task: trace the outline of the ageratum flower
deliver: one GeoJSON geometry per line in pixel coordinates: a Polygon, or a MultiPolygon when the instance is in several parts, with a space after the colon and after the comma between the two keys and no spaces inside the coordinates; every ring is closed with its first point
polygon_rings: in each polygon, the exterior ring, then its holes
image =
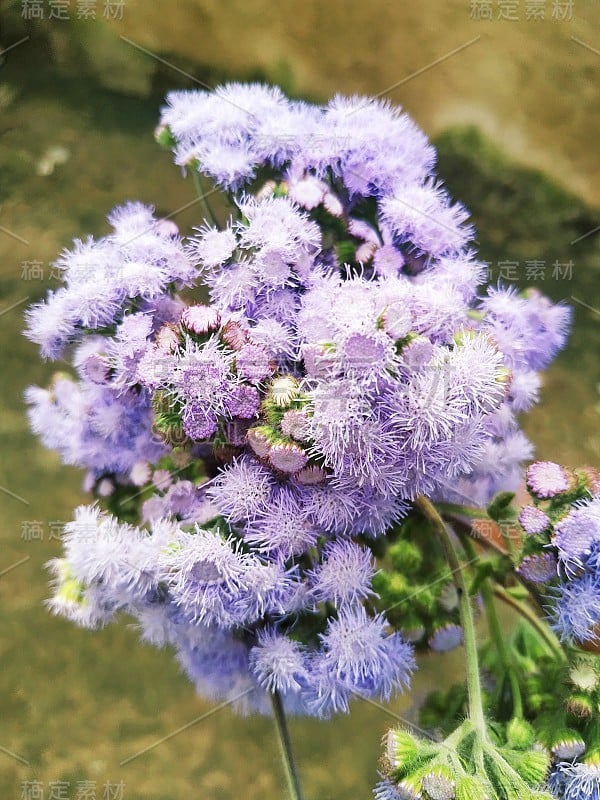
{"type": "Polygon", "coordinates": [[[563,762],[557,765],[553,771],[549,781],[553,794],[560,800],[600,800],[600,765],[596,760],[590,763],[563,762]]]}
{"type": "Polygon", "coordinates": [[[595,474],[588,470],[569,471],[552,462],[534,462],[527,471],[528,487],[535,505],[525,505],[518,518],[525,534],[523,555],[518,570],[523,578],[537,584],[545,584],[551,623],[561,639],[580,645],[585,643],[595,648],[600,640],[600,498],[596,493],[595,474]]]}
{"type": "MultiPolygon", "coordinates": [[[[435,152],[425,136],[399,108],[365,97],[336,97],[323,108],[288,99],[276,88],[231,83],[212,92],[186,91],[169,93],[157,135],[173,146],[176,162],[188,171],[200,170],[230,195],[235,213],[219,226],[203,219],[187,239],[143,205],[130,203],[110,214],[111,233],[78,243],[58,259],[65,285],[28,311],[28,334],[47,358],[71,358],[76,375],[57,377],[48,391],[32,387],[27,394],[33,430],[68,463],[83,466],[98,505],[79,513],[65,531],[65,559],[53,565],[57,587],[51,607],[85,625],[104,624],[119,610],[135,616],[145,641],[170,645],[201,694],[222,699],[245,694],[243,708],[265,709],[268,692],[279,691],[288,710],[323,715],[346,709],[354,696],[387,698],[407,683],[413,664],[411,647],[373,609],[372,579],[376,570],[370,545],[404,517],[416,495],[485,505],[497,490],[515,488],[531,449],[515,418],[538,400],[539,374],[564,343],[570,311],[535,294],[484,288],[485,270],[470,245],[473,234],[465,207],[451,200],[434,173],[435,152]],[[203,285],[207,302],[194,304],[181,289],[203,285]]],[[[436,633],[432,645],[441,650],[460,642],[460,628],[445,626],[436,633]]]]}

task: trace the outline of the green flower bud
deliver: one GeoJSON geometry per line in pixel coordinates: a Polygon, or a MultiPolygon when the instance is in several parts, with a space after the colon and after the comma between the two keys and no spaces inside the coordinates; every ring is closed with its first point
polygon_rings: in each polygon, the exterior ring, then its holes
{"type": "Polygon", "coordinates": [[[422,789],[431,800],[454,800],[456,785],[451,770],[447,767],[443,765],[437,765],[428,774],[424,776],[422,783],[422,789]]]}
{"type": "Polygon", "coordinates": [[[384,738],[385,753],[391,766],[392,770],[401,770],[416,759],[419,749],[419,743],[409,732],[399,729],[390,729],[384,738]]]}
{"type": "Polygon", "coordinates": [[[590,719],[594,712],[594,705],[591,698],[587,694],[581,693],[576,693],[567,698],[565,703],[565,707],[568,713],[580,719],[590,719]]]}
{"type": "Polygon", "coordinates": [[[528,704],[534,712],[539,712],[548,707],[555,699],[547,693],[537,692],[530,692],[527,696],[527,702],[528,704]]]}
{"type": "Polygon", "coordinates": [[[289,406],[294,399],[298,396],[299,390],[299,385],[297,380],[291,376],[281,376],[274,379],[271,384],[269,391],[269,398],[274,402],[277,407],[282,408],[289,406]]]}
{"type": "Polygon", "coordinates": [[[65,558],[55,559],[51,562],[55,578],[53,582],[55,590],[52,600],[53,607],[65,610],[79,606],[80,607],[86,605],[87,601],[85,595],[85,585],[73,574],[71,566],[65,558]]]}
{"type": "Polygon", "coordinates": [[[387,596],[390,590],[391,577],[390,574],[382,570],[380,570],[374,574],[372,581],[372,587],[375,593],[378,594],[386,605],[387,596]]]}
{"type": "Polygon", "coordinates": [[[450,612],[458,608],[459,598],[456,586],[452,581],[443,586],[439,596],[439,603],[445,611],[450,612]]]}
{"type": "Polygon", "coordinates": [[[169,127],[164,125],[159,125],[155,130],[154,135],[156,142],[165,149],[172,149],[176,146],[176,141],[169,127]]]}
{"type": "Polygon", "coordinates": [[[247,434],[247,439],[250,446],[257,456],[265,458],[268,454],[272,445],[278,443],[278,439],[273,429],[266,425],[262,425],[250,429],[247,434]]]}
{"type": "Polygon", "coordinates": [[[83,583],[75,578],[68,578],[60,586],[56,594],[57,599],[58,599],[65,603],[70,603],[83,604],[85,601],[85,588],[83,583]]]}
{"type": "Polygon", "coordinates": [[[396,790],[402,800],[420,800],[421,796],[421,775],[417,776],[412,776],[403,779],[396,784],[396,790]]]}
{"type": "Polygon", "coordinates": [[[397,600],[404,599],[410,593],[411,587],[409,581],[404,575],[398,573],[394,573],[390,575],[389,586],[389,590],[391,598],[397,601],[397,600]]]}
{"type": "Polygon", "coordinates": [[[393,544],[389,549],[389,554],[394,570],[403,574],[412,574],[420,568],[422,564],[422,554],[419,548],[414,543],[404,539],[400,539],[393,544]]]}
{"type": "Polygon", "coordinates": [[[600,742],[596,745],[590,747],[589,751],[586,755],[582,760],[585,764],[592,766],[596,766],[600,767],[600,742]]]}
{"type": "Polygon", "coordinates": [[[553,756],[558,760],[564,761],[571,760],[580,756],[586,751],[586,744],[580,735],[575,731],[568,729],[563,729],[554,733],[550,738],[550,749],[553,756]]]}
{"type": "Polygon", "coordinates": [[[456,788],[456,800],[487,800],[489,795],[483,782],[479,778],[472,776],[466,776],[459,779],[456,788]]]}
{"type": "Polygon", "coordinates": [[[527,783],[531,785],[537,785],[543,783],[546,778],[550,765],[550,756],[545,750],[533,749],[525,751],[521,750],[512,750],[507,748],[500,751],[506,761],[523,779],[527,783]]]}
{"type": "Polygon", "coordinates": [[[415,622],[411,624],[404,623],[401,628],[400,632],[404,640],[408,642],[415,643],[419,642],[425,634],[425,627],[422,625],[415,622]]]}
{"type": "Polygon", "coordinates": [[[508,745],[512,748],[524,750],[530,748],[535,739],[535,733],[533,728],[528,722],[521,718],[515,717],[508,723],[506,731],[508,745]]]}
{"type": "Polygon", "coordinates": [[[596,668],[592,662],[586,660],[582,660],[573,666],[569,673],[569,678],[571,682],[575,687],[583,692],[593,692],[598,686],[600,682],[600,677],[596,668]]]}

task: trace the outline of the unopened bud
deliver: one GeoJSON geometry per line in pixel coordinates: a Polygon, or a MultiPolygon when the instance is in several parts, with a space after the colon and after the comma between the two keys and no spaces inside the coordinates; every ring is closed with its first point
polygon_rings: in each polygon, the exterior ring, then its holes
{"type": "Polygon", "coordinates": [[[435,768],[423,778],[422,785],[423,789],[431,800],[452,800],[455,796],[455,782],[449,768],[441,765],[435,768]]]}
{"type": "Polygon", "coordinates": [[[510,747],[518,749],[527,749],[532,745],[535,739],[535,733],[533,728],[530,723],[520,717],[515,717],[508,722],[506,733],[507,735],[507,742],[510,747]]]}

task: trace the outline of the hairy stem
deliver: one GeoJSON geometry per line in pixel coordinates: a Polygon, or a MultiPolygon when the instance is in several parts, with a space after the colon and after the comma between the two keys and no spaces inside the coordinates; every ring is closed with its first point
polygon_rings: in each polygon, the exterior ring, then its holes
{"type": "Polygon", "coordinates": [[[429,522],[440,539],[444,548],[448,562],[452,572],[459,597],[459,610],[464,633],[468,697],[469,703],[469,716],[474,726],[483,739],[487,740],[487,730],[483,708],[475,627],[472,608],[463,568],[458,557],[453,539],[442,518],[433,504],[425,497],[421,495],[416,501],[415,505],[429,522]]]}
{"type": "MultiPolygon", "coordinates": [[[[497,651],[501,664],[510,683],[513,705],[514,716],[523,717],[523,707],[521,691],[514,665],[507,649],[497,613],[493,593],[491,580],[487,577],[482,583],[480,590],[485,609],[489,632],[491,638],[497,651]]],[[[475,547],[469,536],[463,536],[461,541],[470,560],[474,560],[476,556],[475,547]]]]}
{"type": "Polygon", "coordinates": [[[197,169],[192,168],[191,173],[192,173],[192,177],[197,194],[207,219],[214,227],[221,228],[207,199],[208,193],[204,191],[201,179],[197,169]]]}
{"type": "Polygon", "coordinates": [[[297,768],[293,754],[285,713],[279,692],[273,691],[271,695],[273,714],[275,720],[282,759],[285,771],[291,800],[303,800],[303,796],[299,779],[297,768]]]}
{"type": "Polygon", "coordinates": [[[493,596],[493,592],[490,583],[490,579],[483,580],[481,588],[481,593],[486,613],[490,635],[497,650],[500,661],[509,680],[512,694],[514,717],[523,717],[523,708],[521,690],[511,657],[506,647],[503,634],[500,625],[493,596]]]}

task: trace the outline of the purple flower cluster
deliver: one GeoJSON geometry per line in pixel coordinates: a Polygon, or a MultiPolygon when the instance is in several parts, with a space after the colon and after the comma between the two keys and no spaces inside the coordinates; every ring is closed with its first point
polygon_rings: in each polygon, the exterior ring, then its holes
{"type": "MultiPolygon", "coordinates": [[[[99,241],[80,242],[60,259],[66,285],[29,311],[29,336],[49,359],[71,355],[78,379],[58,377],[49,391],[30,389],[31,423],[46,445],[60,451],[66,462],[86,467],[97,497],[139,496],[142,527],[127,525],[93,507],[81,510],[65,534],[65,558],[53,564],[57,587],[53,608],[84,624],[102,624],[121,609],[139,618],[143,638],[158,645],[170,643],[202,694],[222,698],[248,691],[245,706],[263,709],[269,691],[279,690],[288,710],[323,715],[345,709],[354,695],[386,698],[406,683],[413,664],[411,649],[370,607],[374,561],[367,544],[402,519],[416,495],[485,504],[497,490],[515,487],[531,449],[515,418],[537,400],[539,374],[564,342],[570,312],[535,293],[524,295],[498,288],[480,296],[485,270],[468,245],[472,235],[464,207],[452,203],[432,172],[434,153],[425,137],[399,109],[369,98],[335,98],[324,108],[288,100],[275,88],[232,84],[211,92],[172,92],[162,116],[159,138],[174,143],[176,163],[206,173],[231,195],[237,215],[221,228],[205,223],[183,242],[172,224],[154,218],[150,209],[131,203],[110,215],[114,232],[99,241]],[[198,282],[208,289],[209,303],[185,304],[178,290],[198,282]]],[[[436,650],[458,643],[461,631],[448,628],[435,635],[436,650]]]]}
{"type": "Polygon", "coordinates": [[[552,584],[551,615],[555,629],[561,638],[579,643],[600,644],[600,497],[597,493],[597,476],[588,471],[572,472],[553,462],[535,462],[527,470],[527,484],[534,502],[521,510],[519,521],[526,535],[523,559],[519,571],[525,579],[538,584],[552,584]]]}

